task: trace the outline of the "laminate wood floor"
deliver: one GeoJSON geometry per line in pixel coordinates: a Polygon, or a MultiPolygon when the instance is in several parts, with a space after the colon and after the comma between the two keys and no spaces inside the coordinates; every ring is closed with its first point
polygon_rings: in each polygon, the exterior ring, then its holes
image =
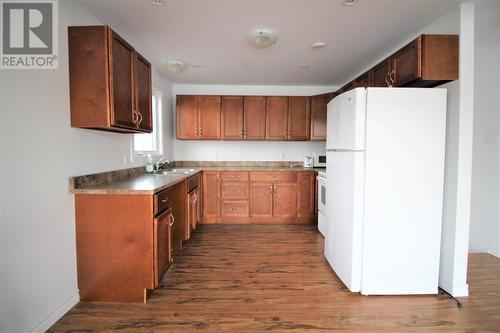
{"type": "Polygon", "coordinates": [[[202,225],[175,259],[175,263],[163,278],[160,288],[153,293],[148,304],[79,303],[48,331],[55,332],[263,332],[267,331],[292,332],[500,332],[500,260],[487,254],[471,254],[469,264],[470,297],[463,299],[464,307],[459,309],[451,299],[444,295],[422,296],[364,296],[348,292],[323,258],[323,239],[313,226],[259,225],[202,225]]]}

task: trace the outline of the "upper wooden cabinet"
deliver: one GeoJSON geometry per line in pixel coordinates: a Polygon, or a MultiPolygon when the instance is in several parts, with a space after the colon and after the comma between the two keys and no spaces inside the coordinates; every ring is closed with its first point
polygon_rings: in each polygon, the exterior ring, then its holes
{"type": "Polygon", "coordinates": [[[399,87],[433,87],[446,82],[458,79],[458,50],[459,42],[458,35],[426,35],[420,36],[383,61],[372,68],[368,71],[339,89],[336,93],[341,93],[356,87],[386,87],[390,86],[399,87]]]}
{"type": "Polygon", "coordinates": [[[284,96],[271,96],[266,98],[266,140],[288,140],[288,97],[284,96]]]}
{"type": "Polygon", "coordinates": [[[244,129],[243,131],[244,120],[243,97],[239,96],[222,96],[221,113],[221,118],[222,140],[242,140],[244,137],[244,129]]]}
{"type": "Polygon", "coordinates": [[[310,141],[322,141],[326,140],[326,128],[327,110],[327,106],[328,102],[332,99],[333,95],[331,93],[312,96],[311,99],[311,120],[310,141]]]}
{"type": "Polygon", "coordinates": [[[297,141],[302,140],[309,140],[310,134],[310,97],[306,96],[295,96],[289,97],[288,118],[288,140],[293,140],[297,141]]]}
{"type": "Polygon", "coordinates": [[[266,107],[264,96],[222,96],[221,115],[221,128],[223,140],[265,140],[266,107]]]}
{"type": "Polygon", "coordinates": [[[386,87],[390,85],[389,76],[392,71],[392,63],[391,58],[388,58],[383,61],[371,69],[369,72],[371,75],[371,79],[370,86],[375,87],[386,87]]]}
{"type": "Polygon", "coordinates": [[[245,140],[265,140],[266,136],[266,98],[263,96],[244,96],[244,136],[245,140]]]}
{"type": "Polygon", "coordinates": [[[71,110],[71,127],[94,129],[126,133],[151,132],[152,126],[151,101],[152,97],[151,76],[151,64],[122,38],[107,26],[76,26],[68,28],[69,66],[71,110]]]}
{"type": "Polygon", "coordinates": [[[392,79],[395,86],[413,86],[417,87],[434,86],[441,83],[458,79],[458,45],[459,41],[457,35],[422,35],[397,52],[392,57],[392,79]]]}
{"type": "Polygon", "coordinates": [[[221,135],[220,125],[221,103],[221,96],[205,96],[183,95],[178,95],[176,100],[177,110],[177,138],[189,140],[215,140],[220,139],[221,135]]]}

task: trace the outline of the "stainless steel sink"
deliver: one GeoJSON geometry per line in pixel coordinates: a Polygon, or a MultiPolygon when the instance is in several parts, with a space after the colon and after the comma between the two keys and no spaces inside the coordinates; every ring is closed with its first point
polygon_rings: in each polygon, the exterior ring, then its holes
{"type": "Polygon", "coordinates": [[[177,169],[173,169],[162,171],[161,174],[166,175],[184,174],[188,174],[197,171],[194,169],[183,169],[175,168],[177,169]]]}

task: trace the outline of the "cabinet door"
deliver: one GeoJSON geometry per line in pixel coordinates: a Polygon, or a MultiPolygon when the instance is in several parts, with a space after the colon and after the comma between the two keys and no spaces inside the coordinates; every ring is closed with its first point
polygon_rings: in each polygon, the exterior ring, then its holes
{"type": "Polygon", "coordinates": [[[418,38],[394,54],[392,58],[394,86],[400,87],[410,82],[420,78],[422,74],[421,51],[422,51],[421,44],[421,37],[418,38]]]}
{"type": "Polygon", "coordinates": [[[354,80],[354,86],[357,87],[369,87],[370,85],[370,76],[369,72],[366,72],[354,80]]]}
{"type": "Polygon", "coordinates": [[[198,96],[199,138],[204,139],[221,139],[220,123],[221,96],[198,96]]]}
{"type": "Polygon", "coordinates": [[[220,200],[220,176],[219,172],[203,172],[203,214],[204,218],[215,218],[220,216],[220,208],[219,204],[220,200]]]}
{"type": "Polygon", "coordinates": [[[313,217],[314,215],[315,184],[315,174],[312,172],[300,172],[298,176],[298,193],[297,213],[297,217],[313,217]]]}
{"type": "Polygon", "coordinates": [[[136,128],[137,117],[133,112],[135,109],[133,78],[133,65],[135,57],[134,50],[131,46],[115,33],[111,31],[110,43],[109,47],[110,51],[110,59],[111,64],[110,69],[111,73],[110,77],[111,95],[111,121],[113,126],[128,128],[136,128]]]}
{"type": "Polygon", "coordinates": [[[266,98],[263,96],[244,96],[244,136],[246,140],[265,140],[266,126],[266,98]]]}
{"type": "Polygon", "coordinates": [[[287,140],[288,136],[288,97],[278,96],[273,96],[271,97],[266,97],[266,140],[287,140]]]}
{"type": "Polygon", "coordinates": [[[186,139],[191,140],[198,139],[198,100],[197,96],[185,95],[178,95],[176,99],[176,104],[177,138],[180,139],[186,139]]]}
{"type": "Polygon", "coordinates": [[[327,105],[330,100],[331,94],[324,94],[311,97],[311,125],[310,140],[315,141],[322,141],[326,140],[326,125],[327,109],[327,105]]]}
{"type": "Polygon", "coordinates": [[[274,193],[273,202],[273,217],[295,217],[297,213],[297,182],[284,182],[282,183],[274,183],[273,188],[274,193]]]}
{"type": "Polygon", "coordinates": [[[300,96],[289,97],[288,124],[288,140],[309,140],[310,134],[310,97],[300,96]]]}
{"type": "Polygon", "coordinates": [[[171,248],[170,231],[172,219],[172,214],[170,209],[169,209],[153,220],[153,225],[154,231],[153,235],[154,249],[153,253],[154,257],[155,275],[154,273],[155,287],[157,286],[170,265],[171,259],[171,248]]]}
{"type": "Polygon", "coordinates": [[[392,59],[388,58],[387,59],[383,61],[371,69],[372,77],[372,79],[371,86],[376,87],[387,87],[389,82],[389,74],[390,74],[392,70],[391,60],[392,59]]]}
{"type": "Polygon", "coordinates": [[[198,188],[194,190],[195,192],[196,197],[195,198],[195,214],[194,227],[194,231],[197,227],[197,226],[201,221],[201,198],[199,189],[198,188]]]}
{"type": "Polygon", "coordinates": [[[138,128],[147,132],[152,132],[152,97],[151,74],[151,64],[143,57],[139,54],[136,53],[135,70],[135,86],[136,106],[136,110],[138,113],[138,128]]]}
{"type": "Polygon", "coordinates": [[[272,217],[273,213],[273,183],[264,182],[250,182],[250,217],[272,217]]]}
{"type": "Polygon", "coordinates": [[[222,140],[243,140],[244,136],[243,127],[243,97],[239,96],[223,96],[221,103],[221,124],[222,140]]]}
{"type": "Polygon", "coordinates": [[[194,189],[194,190],[190,192],[187,196],[187,202],[188,210],[187,209],[188,217],[187,215],[188,222],[188,226],[189,224],[191,230],[196,230],[198,224],[200,219],[199,204],[199,194],[198,189],[194,189]]]}

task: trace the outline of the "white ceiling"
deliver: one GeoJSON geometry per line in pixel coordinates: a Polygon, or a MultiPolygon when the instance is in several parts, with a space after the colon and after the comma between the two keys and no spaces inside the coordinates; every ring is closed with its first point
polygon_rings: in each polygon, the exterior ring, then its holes
{"type": "Polygon", "coordinates": [[[165,5],[160,7],[152,5],[150,0],[79,0],[80,4],[126,39],[170,79],[177,83],[216,84],[336,85],[341,84],[366,67],[434,20],[456,6],[458,0],[358,0],[354,7],[341,6],[342,0],[165,0],[165,5]],[[277,32],[278,42],[268,49],[256,49],[247,44],[246,35],[249,30],[266,27],[277,32]],[[190,68],[180,74],[168,72],[162,68],[162,63],[171,59],[180,59],[190,65],[202,63],[203,68],[190,68]],[[316,41],[324,41],[329,45],[320,50],[311,49],[310,45],[316,41]],[[309,70],[302,70],[297,67],[305,63],[310,64],[309,70]]]}

